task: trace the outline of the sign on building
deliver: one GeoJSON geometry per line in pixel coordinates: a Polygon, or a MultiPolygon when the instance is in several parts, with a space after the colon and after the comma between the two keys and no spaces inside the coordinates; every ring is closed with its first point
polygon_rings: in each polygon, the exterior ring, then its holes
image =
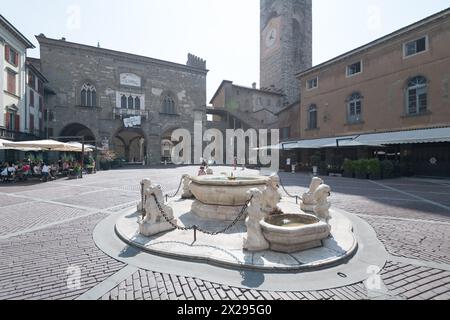
{"type": "Polygon", "coordinates": [[[130,128],[138,126],[142,125],[141,124],[141,116],[135,116],[133,117],[126,118],[122,121],[124,121],[124,127],[126,128],[130,128]]]}

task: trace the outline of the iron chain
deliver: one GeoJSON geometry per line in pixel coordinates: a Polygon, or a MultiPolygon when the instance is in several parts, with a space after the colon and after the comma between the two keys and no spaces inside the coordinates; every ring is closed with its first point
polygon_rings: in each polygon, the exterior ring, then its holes
{"type": "Polygon", "coordinates": [[[161,214],[167,222],[175,228],[175,229],[183,231],[196,230],[205,234],[214,236],[223,233],[225,233],[236,225],[238,221],[240,221],[247,213],[247,209],[253,197],[253,196],[248,199],[242,208],[239,214],[233,222],[229,225],[223,229],[218,231],[213,232],[202,229],[195,225],[188,227],[181,227],[174,223],[173,223],[172,219],[170,219],[164,211],[155,194],[152,194],[153,197],[161,214]]]}
{"type": "Polygon", "coordinates": [[[280,180],[280,184],[283,190],[287,195],[288,197],[292,198],[296,198],[296,199],[300,198],[299,196],[295,195],[291,195],[286,189],[280,177],[279,182],[280,180]]]}
{"type": "Polygon", "coordinates": [[[182,178],[181,177],[179,185],[176,192],[172,195],[166,195],[166,198],[173,198],[178,194],[180,190],[184,179],[182,178]]]}

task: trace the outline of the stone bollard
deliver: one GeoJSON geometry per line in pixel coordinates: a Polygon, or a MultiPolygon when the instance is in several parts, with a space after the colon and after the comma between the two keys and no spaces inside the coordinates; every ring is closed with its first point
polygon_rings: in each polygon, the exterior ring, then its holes
{"type": "Polygon", "coordinates": [[[248,216],[245,222],[247,229],[247,233],[244,237],[243,246],[244,249],[253,252],[267,250],[270,246],[268,242],[264,237],[261,229],[260,222],[264,217],[265,215],[262,210],[262,193],[258,188],[254,188],[247,191],[248,197],[253,196],[250,205],[247,210],[248,212],[248,216]]]}
{"type": "Polygon", "coordinates": [[[318,187],[324,183],[325,182],[321,179],[316,177],[314,177],[311,182],[308,192],[304,193],[302,197],[301,210],[305,212],[312,212],[314,211],[314,207],[316,204],[316,202],[314,198],[314,193],[318,187]]]}
{"type": "Polygon", "coordinates": [[[330,186],[323,184],[318,187],[314,193],[314,197],[316,204],[314,207],[314,213],[319,219],[323,221],[328,222],[329,218],[330,218],[329,211],[331,204],[328,200],[328,198],[331,194],[331,190],[330,186]]]}

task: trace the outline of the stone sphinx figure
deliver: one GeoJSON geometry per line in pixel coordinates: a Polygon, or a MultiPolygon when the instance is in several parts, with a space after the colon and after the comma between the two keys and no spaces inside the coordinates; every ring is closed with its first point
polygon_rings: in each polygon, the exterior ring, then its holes
{"type": "Polygon", "coordinates": [[[317,177],[314,177],[311,182],[308,192],[304,193],[302,197],[301,210],[307,212],[312,212],[314,211],[314,207],[316,203],[314,196],[314,192],[316,191],[318,187],[324,183],[323,180],[317,177]]]}
{"type": "Polygon", "coordinates": [[[189,175],[185,174],[182,177],[183,183],[182,196],[180,196],[184,199],[188,199],[193,198],[193,195],[190,190],[191,177],[189,175]]]}
{"type": "Polygon", "coordinates": [[[143,186],[144,202],[137,207],[142,209],[142,217],[139,222],[139,232],[145,236],[150,236],[173,229],[173,227],[162,215],[160,211],[153,195],[155,195],[158,202],[162,208],[165,214],[170,221],[174,222],[173,209],[164,204],[163,194],[160,185],[153,185],[149,179],[144,179],[142,182],[143,186]]]}
{"type": "Polygon", "coordinates": [[[314,197],[316,204],[314,207],[314,213],[319,219],[323,221],[328,222],[329,218],[330,218],[329,211],[331,204],[328,200],[328,198],[331,194],[331,187],[325,184],[323,184],[318,187],[314,193],[314,197]]]}
{"type": "Polygon", "coordinates": [[[282,197],[279,191],[280,180],[277,174],[272,174],[269,179],[270,179],[265,188],[263,192],[263,207],[262,209],[266,217],[267,216],[273,214],[277,214],[282,213],[281,209],[278,206],[282,198],[282,197]]]}
{"type": "Polygon", "coordinates": [[[261,191],[257,188],[253,188],[246,192],[248,196],[253,196],[250,205],[247,210],[248,214],[245,222],[247,229],[247,233],[244,237],[243,246],[244,249],[253,252],[267,250],[270,246],[268,242],[264,237],[261,229],[260,222],[266,216],[262,210],[262,203],[263,195],[261,191]]]}

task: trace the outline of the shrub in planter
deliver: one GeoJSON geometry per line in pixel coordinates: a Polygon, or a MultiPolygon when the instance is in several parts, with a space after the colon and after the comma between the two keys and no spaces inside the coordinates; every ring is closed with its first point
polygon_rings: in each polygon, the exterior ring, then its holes
{"type": "Polygon", "coordinates": [[[355,162],[349,159],[345,159],[343,165],[343,175],[344,177],[353,178],[354,176],[354,166],[353,163],[355,162]]]}
{"type": "Polygon", "coordinates": [[[326,162],[325,161],[321,161],[319,164],[318,169],[320,175],[328,175],[328,166],[326,162]]]}
{"type": "Polygon", "coordinates": [[[100,165],[101,170],[105,170],[106,171],[111,169],[111,163],[108,161],[102,161],[101,160],[100,165]]]}
{"type": "Polygon", "coordinates": [[[372,159],[368,160],[368,168],[369,178],[372,180],[377,180],[381,178],[381,165],[379,160],[377,159],[372,159]]]}
{"type": "Polygon", "coordinates": [[[354,163],[355,177],[359,179],[367,179],[368,169],[368,160],[364,159],[362,159],[360,160],[354,161],[354,163]]]}
{"type": "Polygon", "coordinates": [[[381,166],[382,178],[384,179],[388,179],[393,178],[394,170],[394,166],[391,160],[385,160],[381,162],[381,166]]]}

